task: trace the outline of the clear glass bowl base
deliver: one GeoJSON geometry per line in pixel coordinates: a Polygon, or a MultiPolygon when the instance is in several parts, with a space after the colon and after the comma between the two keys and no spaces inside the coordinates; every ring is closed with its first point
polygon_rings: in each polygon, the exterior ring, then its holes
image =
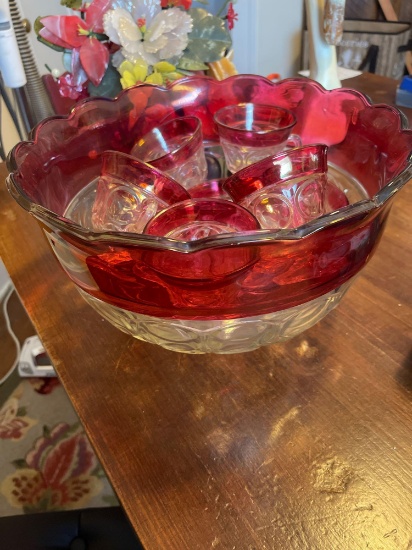
{"type": "Polygon", "coordinates": [[[281,311],[257,316],[225,320],[185,320],[153,317],[122,309],[102,301],[79,289],[80,293],[87,303],[91,306],[104,318],[120,330],[136,338],[176,352],[192,354],[203,354],[207,353],[226,354],[241,353],[253,350],[263,346],[281,342],[293,338],[317,323],[336,307],[353,281],[351,280],[332,291],[309,302],[281,311]]]}

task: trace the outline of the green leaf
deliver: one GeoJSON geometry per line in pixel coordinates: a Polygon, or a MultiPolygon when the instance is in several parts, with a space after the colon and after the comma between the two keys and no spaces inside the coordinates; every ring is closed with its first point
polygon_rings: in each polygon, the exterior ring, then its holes
{"type": "Polygon", "coordinates": [[[51,432],[49,427],[45,425],[43,425],[43,437],[47,438],[46,439],[50,438],[50,434],[51,432]]]}
{"type": "Polygon", "coordinates": [[[103,78],[99,85],[100,86],[95,86],[91,83],[88,84],[88,91],[91,96],[104,97],[114,98],[122,89],[120,82],[120,75],[116,69],[110,64],[109,65],[103,78]]]}
{"type": "Polygon", "coordinates": [[[46,16],[38,16],[35,20],[33,24],[33,29],[36,34],[37,35],[38,35],[40,31],[44,26],[41,22],[41,19],[45,17],[46,16]]]}
{"type": "Polygon", "coordinates": [[[64,52],[66,51],[65,48],[63,48],[52,43],[39,36],[37,36],[37,40],[41,43],[47,46],[56,51],[60,52],[64,52]]]}
{"type": "Polygon", "coordinates": [[[105,473],[103,469],[99,463],[93,470],[90,474],[91,476],[96,477],[101,479],[105,479],[106,477],[105,473]]]}
{"type": "Polygon", "coordinates": [[[223,57],[227,49],[229,49],[232,43],[231,37],[229,32],[226,28],[224,20],[211,14],[202,8],[193,8],[188,11],[193,21],[193,29],[189,35],[189,40],[188,45],[183,53],[185,58],[202,63],[207,63],[217,61],[223,57]]]}
{"type": "Polygon", "coordinates": [[[17,411],[16,416],[26,416],[27,412],[27,407],[26,407],[22,406],[24,407],[19,407],[17,411]]]}
{"type": "Polygon", "coordinates": [[[15,467],[17,469],[27,468],[28,466],[25,459],[15,459],[17,460],[13,460],[12,463],[15,467]]]}
{"type": "Polygon", "coordinates": [[[109,40],[109,38],[106,34],[102,33],[97,33],[93,32],[88,36],[96,38],[97,40],[105,42],[109,40]]]}
{"type": "Polygon", "coordinates": [[[177,68],[177,69],[190,71],[207,70],[208,66],[201,61],[196,59],[191,59],[185,55],[183,55],[179,61],[177,68]]]}
{"type": "Polygon", "coordinates": [[[82,4],[82,0],[61,0],[60,3],[63,6],[65,6],[71,9],[77,9],[81,8],[82,4]]]}

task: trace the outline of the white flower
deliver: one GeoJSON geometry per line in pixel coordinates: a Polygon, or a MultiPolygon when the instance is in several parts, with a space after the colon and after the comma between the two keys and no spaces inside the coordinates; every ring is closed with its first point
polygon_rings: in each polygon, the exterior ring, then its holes
{"type": "Polygon", "coordinates": [[[187,46],[188,42],[188,35],[192,29],[192,18],[184,11],[178,8],[161,9],[160,0],[117,0],[115,8],[105,13],[104,20],[104,31],[112,42],[121,46],[121,55],[133,63],[142,58],[149,65],[153,65],[159,61],[179,57],[187,46]]]}

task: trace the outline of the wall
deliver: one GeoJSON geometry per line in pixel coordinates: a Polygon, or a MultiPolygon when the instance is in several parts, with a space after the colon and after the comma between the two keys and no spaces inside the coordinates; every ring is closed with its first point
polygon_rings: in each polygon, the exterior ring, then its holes
{"type": "MultiPolygon", "coordinates": [[[[234,9],[239,15],[232,32],[235,65],[240,73],[260,74],[265,76],[276,71],[283,78],[295,76],[300,68],[300,58],[304,11],[304,0],[289,0],[285,3],[278,0],[235,0],[234,9]]],[[[209,0],[206,8],[213,13],[217,12],[224,3],[224,0],[209,0]]],[[[194,1],[193,4],[202,7],[200,3],[194,1]]]]}
{"type": "Polygon", "coordinates": [[[234,54],[235,64],[239,72],[266,75],[276,72],[283,78],[295,76],[300,68],[300,58],[304,10],[304,0],[290,0],[283,2],[276,0],[238,0],[234,6],[239,15],[233,31],[234,54]]]}

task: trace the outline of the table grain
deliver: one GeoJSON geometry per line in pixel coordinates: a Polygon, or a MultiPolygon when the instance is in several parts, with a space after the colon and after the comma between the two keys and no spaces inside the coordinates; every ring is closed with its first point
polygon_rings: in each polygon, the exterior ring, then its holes
{"type": "MultiPolygon", "coordinates": [[[[412,548],[412,287],[412,182],[397,195],[379,248],[338,307],[314,327],[286,343],[265,347],[249,353],[222,356],[178,354],[137,340],[118,331],[86,305],[53,256],[38,224],[12,200],[3,184],[0,191],[0,252],[17,290],[121,502],[146,550],[252,550],[383,549],[406,550],[412,548]]],[[[5,166],[0,166],[1,182],[6,176],[5,166]]]]}

